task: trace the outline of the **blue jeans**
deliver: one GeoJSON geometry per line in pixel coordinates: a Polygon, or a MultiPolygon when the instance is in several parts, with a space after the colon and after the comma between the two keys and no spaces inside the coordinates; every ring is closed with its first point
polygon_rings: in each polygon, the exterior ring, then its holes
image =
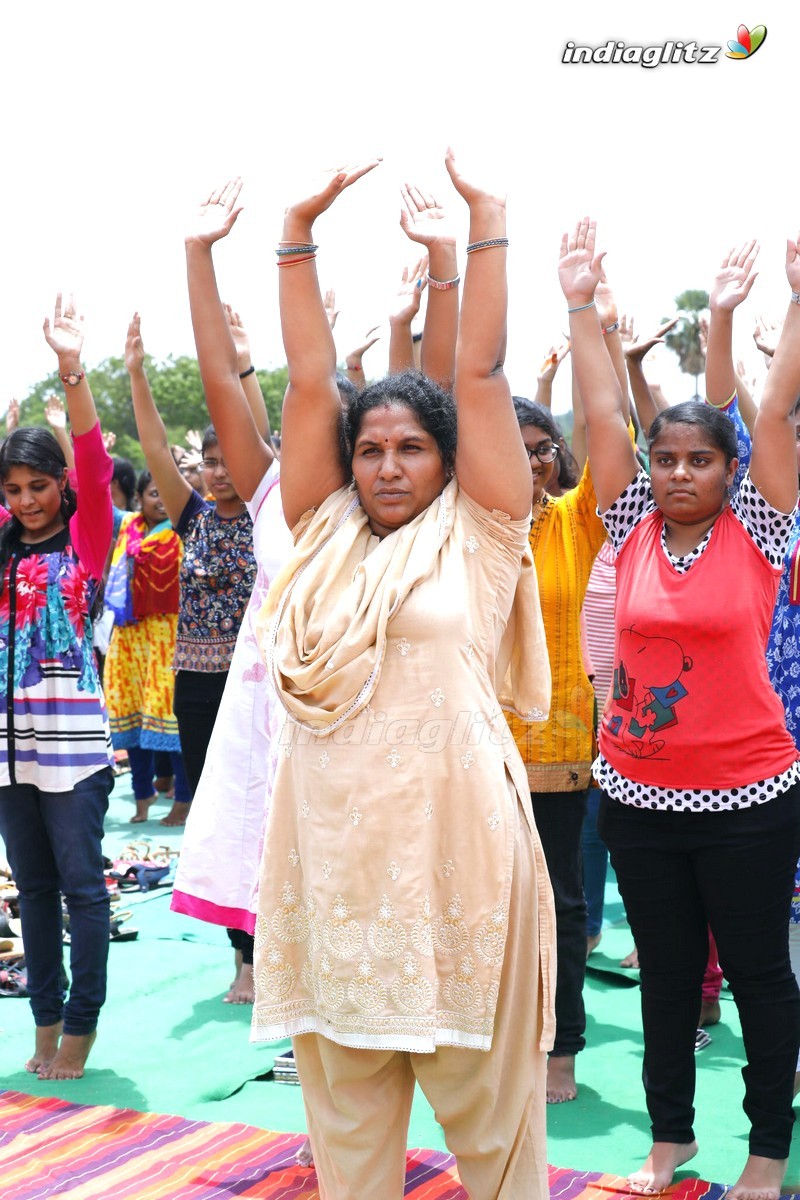
{"type": "MultiPolygon", "coordinates": [[[[126,749],[130,765],[132,787],[135,799],[144,800],[153,796],[156,752],[151,749],[137,746],[126,749]]],[[[192,798],[180,751],[168,751],[174,782],[175,791],[174,798],[176,802],[190,803],[192,798]]]]}
{"type": "Polygon", "coordinates": [[[93,1032],[97,1025],[99,1012],[105,1000],[109,941],[109,900],[105,883],[102,851],[103,823],[115,777],[107,767],[75,785],[71,792],[44,792],[32,785],[21,784],[0,787],[0,830],[18,891],[30,1002],[36,1026],[52,1026],[63,1020],[63,1033],[80,1036],[93,1032]],[[72,981],[67,1002],[63,984],[62,891],[65,896],[70,919],[70,962],[72,981]]]}
{"type": "Polygon", "coordinates": [[[589,789],[587,801],[587,810],[582,832],[583,877],[587,911],[587,936],[595,936],[601,933],[603,924],[604,900],[609,855],[608,850],[597,830],[597,821],[602,793],[600,789],[594,786],[589,789]]]}

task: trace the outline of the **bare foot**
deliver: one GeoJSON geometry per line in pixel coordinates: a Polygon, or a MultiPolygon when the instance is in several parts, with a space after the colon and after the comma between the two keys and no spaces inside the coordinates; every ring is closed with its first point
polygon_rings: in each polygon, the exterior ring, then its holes
{"type": "Polygon", "coordinates": [[[130,823],[142,823],[147,821],[149,817],[149,807],[158,799],[155,793],[147,799],[136,799],[136,812],[134,816],[130,818],[130,823]]]}
{"type": "Polygon", "coordinates": [[[298,1165],[304,1167],[313,1167],[313,1155],[309,1138],[307,1137],[299,1149],[295,1157],[298,1165]]]}
{"type": "Polygon", "coordinates": [[[577,1097],[578,1091],[575,1079],[575,1056],[555,1056],[551,1055],[548,1059],[547,1067],[546,1099],[549,1104],[566,1102],[573,1100],[577,1097]]]}
{"type": "Polygon", "coordinates": [[[154,789],[159,793],[169,794],[173,789],[173,776],[159,776],[154,779],[154,789]]]}
{"type": "Polygon", "coordinates": [[[190,802],[173,801],[172,807],[169,813],[159,823],[164,826],[185,826],[189,811],[191,806],[190,802]]]}
{"type": "Polygon", "coordinates": [[[587,950],[586,954],[587,960],[600,943],[602,937],[602,933],[587,936],[587,950]]]}
{"type": "Polygon", "coordinates": [[[638,951],[636,946],[634,946],[631,952],[624,958],[620,962],[620,966],[626,968],[638,969],[639,967],[638,951]]]}
{"type": "Polygon", "coordinates": [[[699,1026],[704,1028],[719,1023],[721,1019],[721,1011],[719,1001],[707,1001],[703,1000],[701,1006],[699,1026]]]}
{"type": "Polygon", "coordinates": [[[49,1067],[57,1052],[62,1031],[63,1022],[44,1027],[36,1027],[35,1040],[35,1050],[33,1056],[25,1063],[25,1069],[31,1073],[37,1073],[41,1070],[49,1067]]]}
{"type": "Polygon", "coordinates": [[[54,1080],[75,1079],[83,1077],[85,1064],[97,1035],[96,1030],[86,1035],[74,1035],[64,1034],[57,1052],[49,1066],[40,1069],[38,1073],[40,1079],[50,1079],[54,1080]]]}
{"type": "Polygon", "coordinates": [[[238,981],[241,970],[243,959],[242,951],[237,949],[235,952],[235,976],[229,987],[229,993],[233,991],[238,981]]]}
{"type": "Polygon", "coordinates": [[[696,1154],[698,1149],[696,1141],[688,1144],[682,1144],[662,1142],[655,1142],[641,1169],[628,1176],[627,1183],[632,1193],[639,1195],[655,1195],[665,1190],[672,1182],[675,1170],[680,1166],[691,1160],[696,1154]]]}
{"type": "Polygon", "coordinates": [[[765,1157],[750,1155],[747,1160],[743,1171],[737,1183],[728,1191],[726,1200],[778,1200],[788,1160],[769,1159],[765,1157]]]}
{"type": "Polygon", "coordinates": [[[225,1003],[240,1004],[254,1004],[254,986],[253,965],[243,963],[236,980],[227,994],[223,999],[225,1003]]]}

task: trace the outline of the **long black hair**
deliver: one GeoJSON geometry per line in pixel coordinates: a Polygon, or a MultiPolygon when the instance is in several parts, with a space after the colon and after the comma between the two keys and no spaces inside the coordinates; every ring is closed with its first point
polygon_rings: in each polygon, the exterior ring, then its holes
{"type": "MultiPolygon", "coordinates": [[[[61,501],[61,513],[66,527],[77,509],[77,497],[66,476],[67,466],[63,453],[55,438],[47,429],[36,427],[19,427],[5,440],[0,448],[0,482],[5,483],[11,468],[18,466],[49,476],[59,482],[65,481],[61,501]]],[[[23,532],[23,525],[14,515],[0,529],[0,591],[2,590],[7,564],[23,532]]]]}

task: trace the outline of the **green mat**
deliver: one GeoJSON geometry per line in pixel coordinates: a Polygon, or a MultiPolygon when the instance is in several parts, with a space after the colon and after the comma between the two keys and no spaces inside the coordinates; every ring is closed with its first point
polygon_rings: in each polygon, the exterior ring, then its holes
{"type": "MultiPolygon", "coordinates": [[[[86,1076],[81,1081],[43,1082],[21,1069],[32,1048],[33,1028],[26,1000],[0,998],[0,1077],[5,1088],[40,1095],[54,1095],[79,1103],[127,1107],[210,1121],[238,1121],[293,1133],[306,1129],[300,1088],[268,1079],[274,1056],[289,1044],[249,1044],[249,1009],[221,1003],[232,977],[233,955],[225,930],[170,912],[168,887],[147,894],[125,893],[124,906],[134,910],[128,925],[140,929],[138,940],[110,946],[109,995],[86,1076]]],[[[617,966],[633,944],[612,877],[607,888],[606,923],[600,947],[590,958],[586,984],[587,1047],[578,1060],[579,1097],[573,1102],[548,1108],[548,1160],[558,1166],[623,1174],[640,1165],[651,1144],[641,1085],[641,1031],[637,974],[617,966]]],[[[697,1133],[701,1152],[682,1174],[730,1184],[737,1176],[747,1153],[747,1123],[741,1108],[743,1055],[737,1011],[728,991],[722,990],[722,1022],[709,1030],[713,1042],[697,1055],[697,1133]]],[[[121,776],[113,795],[103,851],[113,859],[128,841],[142,836],[179,850],[182,831],[158,825],[169,804],[156,805],[147,824],[129,825],[133,809],[128,776],[121,776]]],[[[424,1097],[418,1093],[413,1108],[409,1144],[444,1150],[443,1136],[424,1097]]],[[[800,1143],[796,1142],[789,1164],[788,1184],[800,1182],[800,1143]]]]}

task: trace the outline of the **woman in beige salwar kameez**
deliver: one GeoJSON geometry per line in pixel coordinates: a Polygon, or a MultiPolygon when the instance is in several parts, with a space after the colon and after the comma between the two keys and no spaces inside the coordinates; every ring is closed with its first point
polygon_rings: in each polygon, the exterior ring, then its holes
{"type": "MultiPolygon", "coordinates": [[[[377,164],[331,174],[316,195],[288,208],[279,253],[281,310],[289,376],[282,426],[282,498],[296,553],[272,587],[262,618],[263,651],[286,713],[265,840],[256,931],[254,1040],[292,1036],[323,1200],[399,1200],[403,1193],[407,1128],[415,1079],[431,1102],[472,1200],[543,1200],[548,1195],[545,1146],[545,1053],[552,1039],[553,902],[541,848],[530,818],[526,774],[502,709],[542,721],[549,703],[550,677],[528,540],[532,480],[502,365],[506,310],[504,201],[466,183],[448,154],[447,169],[470,210],[470,242],[456,363],[455,400],[416,373],[389,378],[363,391],[345,418],[353,481],[340,456],[335,352],[315,271],[312,224],[340,192],[377,164]]],[[[446,250],[428,268],[440,282],[451,279],[446,250]]]]}

